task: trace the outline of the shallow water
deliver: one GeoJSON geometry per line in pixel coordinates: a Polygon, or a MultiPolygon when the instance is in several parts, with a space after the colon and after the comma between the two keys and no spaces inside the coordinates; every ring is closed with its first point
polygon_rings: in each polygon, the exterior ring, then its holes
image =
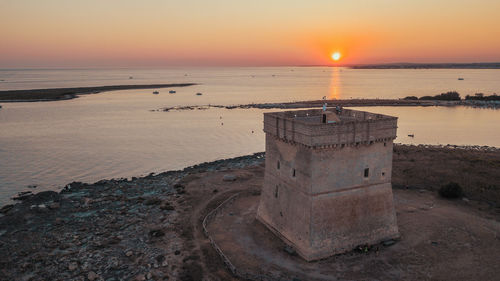
{"type": "MultiPolygon", "coordinates": [[[[229,104],[317,99],[324,95],[343,97],[374,97],[391,98],[424,92],[428,94],[439,93],[441,88],[453,89],[451,85],[457,83],[455,77],[463,70],[419,70],[415,71],[385,70],[367,71],[320,68],[278,68],[248,68],[231,70],[226,68],[215,71],[191,69],[189,76],[184,76],[184,71],[179,71],[178,80],[171,77],[166,81],[157,77],[165,74],[158,70],[152,70],[151,78],[145,78],[148,72],[144,70],[140,75],[130,70],[124,70],[100,73],[103,79],[95,79],[96,74],[90,71],[87,80],[81,81],[64,72],[26,79],[27,73],[18,74],[18,88],[56,87],[107,84],[124,84],[131,80],[135,83],[202,81],[201,85],[177,89],[177,94],[168,94],[168,89],[160,89],[160,95],[153,95],[151,90],[129,90],[82,96],[73,100],[37,103],[3,103],[0,112],[0,205],[7,203],[17,192],[25,190],[27,185],[37,185],[36,191],[56,189],[71,181],[93,182],[104,178],[129,177],[181,168],[202,162],[248,154],[264,150],[264,135],[262,131],[262,113],[276,110],[242,109],[219,109],[161,112],[151,110],[167,106],[201,104],[229,104]],[[449,85],[420,85],[424,77],[432,77],[437,71],[442,79],[449,78],[449,85]],[[405,90],[407,86],[394,86],[409,80],[413,81],[414,91],[405,90]],[[117,73],[127,74],[124,81],[117,73]],[[196,96],[195,92],[202,92],[203,96],[196,96]],[[380,94],[385,87],[387,95],[380,94]],[[129,72],[135,79],[128,79],[129,72]]],[[[458,107],[368,107],[359,109],[399,116],[397,143],[466,144],[500,146],[500,110],[458,107]],[[407,136],[414,133],[414,139],[407,136]]],[[[470,76],[460,73],[467,81],[476,75],[485,81],[483,88],[500,89],[500,81],[491,79],[492,71],[485,71],[480,76],[476,70],[467,70],[470,76]]]]}

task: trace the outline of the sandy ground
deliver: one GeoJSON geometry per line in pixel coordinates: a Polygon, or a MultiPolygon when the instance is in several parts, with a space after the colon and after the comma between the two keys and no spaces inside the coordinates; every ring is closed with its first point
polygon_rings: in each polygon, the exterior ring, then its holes
{"type": "Polygon", "coordinates": [[[394,197],[401,239],[391,246],[375,245],[366,253],[357,251],[332,257],[321,261],[308,263],[296,255],[291,255],[284,250],[285,244],[278,239],[259,222],[255,218],[260,196],[242,195],[226,205],[208,225],[208,231],[223,252],[238,270],[252,276],[258,280],[356,280],[496,280],[498,272],[498,252],[490,250],[500,248],[500,224],[495,220],[462,204],[438,198],[432,192],[409,190],[395,190],[394,197]]]}

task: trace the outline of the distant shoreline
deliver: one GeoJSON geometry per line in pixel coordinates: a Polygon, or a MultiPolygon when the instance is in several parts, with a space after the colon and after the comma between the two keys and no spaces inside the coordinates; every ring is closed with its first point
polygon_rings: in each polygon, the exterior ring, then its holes
{"type": "Polygon", "coordinates": [[[172,84],[157,84],[135,85],[121,85],[103,86],[83,87],[61,88],[36,89],[22,90],[10,90],[0,91],[0,102],[29,102],[52,101],[66,100],[76,98],[80,95],[89,94],[94,94],[109,91],[121,90],[140,89],[171,88],[169,87],[184,87],[196,85],[196,83],[176,83],[172,84]]]}
{"type": "Polygon", "coordinates": [[[399,63],[377,64],[355,65],[347,66],[353,69],[500,69],[500,62],[496,62],[492,63],[399,63]]]}

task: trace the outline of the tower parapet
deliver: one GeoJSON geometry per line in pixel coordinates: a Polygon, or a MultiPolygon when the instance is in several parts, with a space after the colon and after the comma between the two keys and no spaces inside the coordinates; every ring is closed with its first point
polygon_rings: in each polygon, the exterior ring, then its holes
{"type": "Polygon", "coordinates": [[[395,139],[397,127],[397,117],[390,116],[355,110],[343,109],[339,112],[329,111],[324,111],[317,109],[310,110],[290,111],[281,112],[264,113],[264,131],[266,135],[273,136],[287,142],[301,144],[310,148],[320,148],[326,146],[334,146],[368,144],[375,142],[382,142],[395,139]],[[336,116],[340,121],[329,122],[331,118],[330,116],[336,116]],[[327,118],[326,122],[322,122],[325,114],[327,118]]]}

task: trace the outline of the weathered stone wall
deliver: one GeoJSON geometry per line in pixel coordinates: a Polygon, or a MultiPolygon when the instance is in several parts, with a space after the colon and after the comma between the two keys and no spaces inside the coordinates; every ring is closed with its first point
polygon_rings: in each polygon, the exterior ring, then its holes
{"type": "Polygon", "coordinates": [[[392,165],[392,156],[393,142],[391,141],[369,144],[363,144],[334,149],[311,149],[311,157],[310,168],[312,172],[311,183],[312,187],[311,194],[317,194],[368,185],[386,183],[390,183],[391,179],[392,165]],[[368,169],[368,177],[364,176],[365,169],[368,169]]]}
{"type": "Polygon", "coordinates": [[[311,211],[311,227],[309,255],[304,258],[311,260],[319,259],[354,249],[357,245],[374,244],[398,237],[398,231],[393,202],[391,183],[384,183],[356,188],[313,196],[311,211]]]}
{"type": "Polygon", "coordinates": [[[266,170],[263,189],[261,195],[262,199],[257,212],[258,219],[267,225],[273,227],[273,231],[277,232],[287,240],[291,241],[295,244],[305,248],[309,247],[309,229],[311,213],[310,214],[311,199],[308,195],[311,189],[311,172],[310,159],[311,155],[307,148],[297,145],[291,145],[272,137],[266,137],[266,170]],[[292,175],[295,168],[295,176],[292,175]]]}

